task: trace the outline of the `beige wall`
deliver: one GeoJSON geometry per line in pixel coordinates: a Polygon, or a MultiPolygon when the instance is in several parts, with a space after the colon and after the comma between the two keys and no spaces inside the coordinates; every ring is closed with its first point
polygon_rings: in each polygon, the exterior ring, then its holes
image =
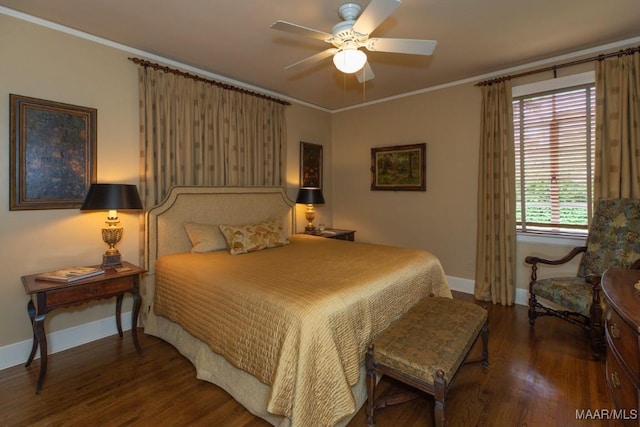
{"type": "Polygon", "coordinates": [[[334,114],[333,153],[332,159],[334,183],[334,222],[336,226],[357,229],[357,240],[418,248],[428,250],[440,258],[448,275],[472,279],[474,275],[475,257],[477,170],[480,93],[472,84],[466,84],[334,114]],[[427,142],[427,192],[370,191],[371,173],[371,147],[409,144],[419,142],[427,142]]]}
{"type": "MultiPolygon", "coordinates": [[[[0,14],[0,55],[2,59],[2,75],[0,82],[0,144],[4,160],[0,177],[0,258],[2,262],[0,278],[0,346],[28,339],[31,335],[29,319],[26,312],[27,297],[20,281],[22,275],[75,264],[83,265],[100,263],[102,254],[106,248],[101,239],[100,229],[104,223],[104,215],[97,213],[81,213],[76,209],[19,211],[9,211],[9,94],[11,93],[94,108],[98,109],[97,122],[98,160],[97,165],[97,181],[136,183],[138,179],[138,136],[136,70],[122,52],[0,14]]],[[[48,317],[46,327],[49,332],[114,315],[114,303],[102,303],[73,308],[48,317]]],[[[119,248],[124,259],[136,261],[138,250],[138,217],[134,214],[120,214],[125,233],[119,248]]],[[[131,302],[126,300],[125,310],[130,310],[131,302]]]]}
{"type": "MultiPolygon", "coordinates": [[[[463,290],[472,289],[475,273],[476,205],[481,96],[479,88],[469,83],[432,91],[408,97],[336,113],[333,118],[333,146],[332,161],[334,192],[334,226],[357,229],[357,240],[424,249],[433,253],[440,259],[449,278],[463,279],[463,290]],[[427,192],[401,192],[371,191],[370,152],[371,147],[427,142],[427,192]]],[[[523,260],[528,255],[559,257],[569,252],[572,243],[558,241],[551,243],[517,243],[517,282],[519,302],[526,302],[530,270],[523,260]]],[[[573,264],[540,271],[541,277],[553,274],[573,275],[577,270],[578,258],[573,264]]],[[[584,68],[571,71],[583,72],[584,68]]],[[[537,76],[541,80],[549,76],[537,76]]]]}
{"type": "MultiPolygon", "coordinates": [[[[20,280],[23,275],[75,264],[83,265],[100,263],[106,245],[102,242],[100,232],[107,214],[81,212],[75,209],[24,211],[9,211],[9,93],[97,108],[98,112],[98,156],[97,177],[100,182],[138,183],[138,106],[137,67],[127,59],[127,52],[56,31],[0,14],[0,58],[0,136],[0,152],[4,153],[0,176],[0,346],[0,353],[10,345],[31,339],[31,329],[26,310],[27,298],[20,280]]],[[[331,153],[331,117],[329,113],[298,105],[288,107],[287,183],[289,196],[295,198],[298,185],[299,140],[325,145],[325,157],[331,153]]],[[[46,328],[49,333],[63,330],[113,316],[115,308],[114,302],[101,302],[53,312],[47,319],[46,328]]],[[[125,233],[122,241],[118,246],[124,258],[137,263],[138,245],[138,214],[120,214],[125,233]]],[[[330,205],[322,208],[319,218],[332,217],[330,205]]],[[[331,186],[331,171],[325,168],[325,185],[331,186]]],[[[130,310],[131,302],[128,296],[122,311],[130,310]]]]}
{"type": "MultiPolygon", "coordinates": [[[[315,206],[316,213],[315,224],[325,223],[330,224],[332,220],[334,203],[330,203],[333,195],[332,188],[333,176],[330,161],[332,153],[331,132],[331,114],[315,109],[295,104],[287,109],[288,152],[287,157],[287,192],[290,198],[295,201],[299,184],[299,154],[300,141],[322,145],[324,162],[323,173],[323,194],[328,204],[315,206]]],[[[304,213],[306,209],[304,205],[298,205],[296,208],[297,230],[303,231],[306,224],[304,213]]]]}

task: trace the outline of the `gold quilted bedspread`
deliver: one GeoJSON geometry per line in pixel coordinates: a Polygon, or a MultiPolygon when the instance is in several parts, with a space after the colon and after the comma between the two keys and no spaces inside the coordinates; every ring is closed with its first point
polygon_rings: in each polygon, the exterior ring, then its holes
{"type": "Polygon", "coordinates": [[[437,258],[424,251],[298,235],[286,246],[233,256],[224,251],[201,254],[179,253],[160,258],[156,265],[155,313],[177,323],[237,367],[248,372],[272,388],[267,407],[268,412],[289,417],[293,426],[330,426],[355,411],[356,405],[350,387],[357,382],[366,347],[371,339],[422,298],[431,294],[451,297],[444,272],[437,258]]]}

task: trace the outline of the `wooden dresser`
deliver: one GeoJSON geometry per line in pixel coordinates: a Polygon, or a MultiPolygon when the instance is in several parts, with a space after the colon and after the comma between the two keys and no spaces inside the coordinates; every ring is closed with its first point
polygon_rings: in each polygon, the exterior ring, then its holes
{"type": "Polygon", "coordinates": [[[639,425],[638,414],[640,403],[640,291],[633,286],[640,281],[640,270],[634,270],[613,268],[606,271],[602,279],[602,289],[606,300],[607,308],[605,316],[606,321],[606,338],[608,349],[606,366],[607,384],[616,409],[621,411],[616,418],[625,421],[630,425],[639,425]]]}

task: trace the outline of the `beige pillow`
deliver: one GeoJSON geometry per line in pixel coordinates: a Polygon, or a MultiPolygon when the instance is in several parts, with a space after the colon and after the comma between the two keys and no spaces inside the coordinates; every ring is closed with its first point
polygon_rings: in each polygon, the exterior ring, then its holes
{"type": "Polygon", "coordinates": [[[218,225],[187,222],[184,226],[192,245],[191,253],[201,253],[222,250],[227,248],[226,240],[220,231],[218,225]]]}
{"type": "Polygon", "coordinates": [[[289,243],[280,219],[275,218],[261,223],[234,226],[230,225],[220,225],[219,228],[225,238],[229,252],[233,255],[241,254],[286,245],[289,243]]]}

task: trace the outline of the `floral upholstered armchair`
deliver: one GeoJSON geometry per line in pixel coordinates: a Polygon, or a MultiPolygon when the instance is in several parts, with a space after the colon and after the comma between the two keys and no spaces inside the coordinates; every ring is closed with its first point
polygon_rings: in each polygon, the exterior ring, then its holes
{"type": "Polygon", "coordinates": [[[592,351],[595,359],[599,359],[604,347],[603,307],[600,295],[600,279],[605,270],[611,267],[640,268],[640,200],[630,199],[603,199],[598,202],[591,223],[586,245],[574,248],[562,259],[550,260],[533,256],[526,257],[525,262],[531,265],[531,279],[529,287],[529,321],[532,327],[537,317],[544,316],[555,316],[581,326],[586,330],[590,337],[592,351]],[[568,277],[537,279],[538,264],[556,265],[565,264],[579,254],[583,254],[576,277],[568,277]],[[538,297],[551,302],[565,309],[555,309],[538,301],[538,297]]]}

